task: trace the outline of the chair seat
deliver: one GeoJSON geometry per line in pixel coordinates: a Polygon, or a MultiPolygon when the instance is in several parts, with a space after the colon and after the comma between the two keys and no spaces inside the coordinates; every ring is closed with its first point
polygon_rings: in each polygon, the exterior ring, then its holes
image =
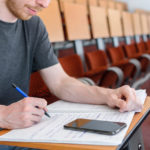
{"type": "Polygon", "coordinates": [[[84,74],[84,76],[92,77],[92,76],[102,73],[104,73],[107,69],[109,67],[105,66],[102,66],[98,67],[89,71],[84,74]]]}
{"type": "Polygon", "coordinates": [[[139,52],[140,53],[136,53],[135,55],[135,53],[130,57],[128,58],[138,58],[143,54],[139,52]]]}
{"type": "Polygon", "coordinates": [[[112,66],[121,66],[126,64],[129,63],[129,60],[125,59],[123,60],[121,60],[117,62],[112,64],[112,66]]]}

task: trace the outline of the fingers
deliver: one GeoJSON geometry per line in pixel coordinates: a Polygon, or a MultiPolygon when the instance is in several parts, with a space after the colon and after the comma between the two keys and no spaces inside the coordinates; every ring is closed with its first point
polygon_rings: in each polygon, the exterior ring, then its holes
{"type": "Polygon", "coordinates": [[[33,115],[31,119],[31,121],[35,124],[41,121],[42,117],[34,115],[33,115]]]}
{"type": "Polygon", "coordinates": [[[137,97],[136,94],[135,89],[131,88],[130,87],[126,85],[127,86],[124,86],[120,88],[119,89],[120,94],[121,92],[122,97],[125,97],[125,104],[120,107],[120,112],[129,111],[133,111],[137,110],[142,109],[142,105],[140,101],[137,97]]]}
{"type": "Polygon", "coordinates": [[[123,86],[119,88],[119,93],[120,91],[121,96],[125,97],[125,100],[128,101],[130,99],[135,99],[136,96],[135,91],[132,87],[131,89],[128,85],[124,85],[126,86],[123,86]]]}
{"type": "Polygon", "coordinates": [[[120,112],[131,111],[135,111],[140,110],[142,109],[142,105],[139,99],[137,98],[135,89],[131,88],[127,85],[126,85],[124,86],[123,86],[115,90],[113,90],[113,92],[109,95],[107,103],[108,105],[109,106],[113,108],[116,107],[118,107],[120,112]]]}
{"type": "Polygon", "coordinates": [[[47,105],[47,101],[46,100],[41,98],[27,97],[28,98],[24,98],[24,102],[26,106],[27,105],[29,104],[35,107],[37,106],[38,108],[42,109],[46,107],[47,105]]]}
{"type": "Polygon", "coordinates": [[[39,98],[27,97],[29,98],[25,98],[23,101],[23,106],[24,104],[22,112],[23,111],[25,113],[29,113],[30,115],[42,117],[44,115],[44,111],[45,109],[47,110],[46,108],[47,104],[46,100],[39,98]]]}
{"type": "Polygon", "coordinates": [[[42,117],[40,116],[28,114],[24,114],[22,117],[21,121],[22,123],[22,127],[24,128],[25,127],[29,127],[41,121],[42,117]]]}
{"type": "Polygon", "coordinates": [[[115,94],[113,94],[109,95],[110,98],[107,104],[111,107],[113,108],[116,107],[120,108],[121,106],[121,108],[125,105],[125,101],[121,99],[115,94]]]}
{"type": "Polygon", "coordinates": [[[43,109],[39,109],[34,107],[25,107],[21,116],[21,120],[23,127],[29,127],[41,121],[42,117],[44,114],[44,110],[43,109]]]}

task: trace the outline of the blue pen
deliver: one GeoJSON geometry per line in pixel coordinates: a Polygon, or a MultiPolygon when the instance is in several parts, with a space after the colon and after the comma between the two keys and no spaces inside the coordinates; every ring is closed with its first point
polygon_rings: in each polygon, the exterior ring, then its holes
{"type": "MultiPolygon", "coordinates": [[[[12,82],[12,86],[21,94],[25,97],[27,97],[29,96],[25,93],[18,87],[13,83],[12,82]]],[[[45,115],[50,118],[50,115],[44,110],[45,111],[45,115]]],[[[39,107],[37,106],[36,106],[37,108],[39,107]]]]}

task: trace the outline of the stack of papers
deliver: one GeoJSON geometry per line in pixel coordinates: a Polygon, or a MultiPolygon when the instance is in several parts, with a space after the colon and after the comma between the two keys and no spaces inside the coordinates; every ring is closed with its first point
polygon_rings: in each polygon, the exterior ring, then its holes
{"type": "MultiPolygon", "coordinates": [[[[11,141],[32,142],[39,142],[60,143],[68,143],[81,144],[102,145],[119,145],[122,141],[126,133],[131,122],[135,112],[129,112],[121,113],[116,109],[112,109],[106,106],[102,105],[98,105],[82,104],[67,102],[60,100],[48,106],[48,110],[51,117],[51,118],[46,117],[44,116],[41,122],[31,127],[23,129],[12,130],[4,135],[0,136],[0,141],[11,141]],[[127,125],[127,127],[117,134],[112,136],[108,135],[104,135],[96,133],[92,133],[83,131],[76,131],[64,129],[64,125],[78,118],[93,119],[99,120],[114,121],[125,122],[127,125]]],[[[139,90],[135,92],[143,104],[147,95],[145,90],[139,90]]]]}

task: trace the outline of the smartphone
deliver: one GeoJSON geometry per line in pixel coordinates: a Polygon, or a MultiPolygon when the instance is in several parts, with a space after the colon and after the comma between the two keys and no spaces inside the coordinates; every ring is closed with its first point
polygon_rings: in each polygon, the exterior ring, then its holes
{"type": "Polygon", "coordinates": [[[118,133],[127,126],[126,123],[122,122],[118,122],[104,121],[97,120],[81,119],[77,119],[65,125],[64,126],[65,129],[69,129],[76,130],[85,131],[94,132],[107,135],[114,135],[118,133]]]}

